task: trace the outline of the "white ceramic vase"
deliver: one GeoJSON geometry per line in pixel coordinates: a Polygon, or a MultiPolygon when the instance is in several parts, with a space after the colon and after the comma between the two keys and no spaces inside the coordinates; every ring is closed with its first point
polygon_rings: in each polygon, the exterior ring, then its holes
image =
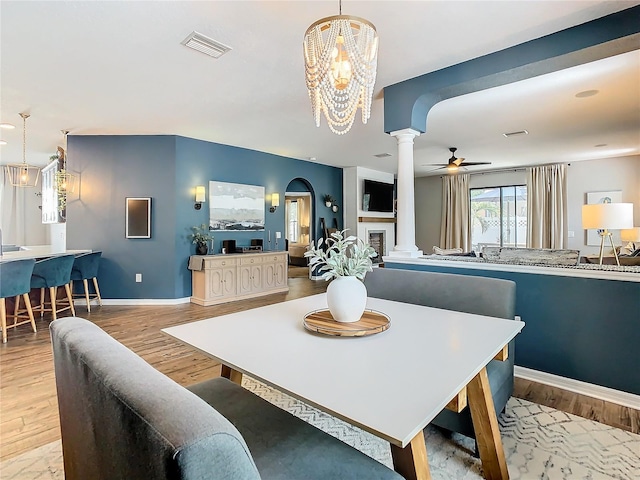
{"type": "Polygon", "coordinates": [[[327,289],[327,301],[330,312],[334,319],[339,322],[356,322],[360,319],[366,307],[367,291],[363,282],[354,276],[340,276],[332,280],[327,289]]]}

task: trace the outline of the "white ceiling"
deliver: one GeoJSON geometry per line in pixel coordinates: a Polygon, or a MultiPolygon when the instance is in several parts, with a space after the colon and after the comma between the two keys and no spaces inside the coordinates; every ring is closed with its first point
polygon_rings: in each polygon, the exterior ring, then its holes
{"type": "MultiPolygon", "coordinates": [[[[22,161],[22,122],[18,112],[27,112],[27,162],[44,165],[62,142],[60,130],[69,129],[72,135],[107,134],[174,134],[258,150],[338,166],[358,165],[395,173],[397,156],[395,139],[384,133],[382,87],[514,45],[636,5],[639,1],[343,1],[343,13],[365,17],[377,27],[380,43],[375,99],[369,124],[363,126],[358,119],[349,133],[340,137],[330,132],[323,118],[320,129],[315,127],[305,86],[301,43],[306,28],[318,18],[338,14],[338,1],[228,1],[190,2],[0,1],[1,78],[0,121],[14,123],[17,129],[0,131],[7,145],[0,147],[2,164],[22,161]],[[234,48],[218,61],[185,47],[180,43],[193,29],[234,48]],[[385,152],[393,156],[379,160],[372,155],[385,152]]],[[[490,169],[545,163],[639,154],[640,150],[640,52],[634,52],[506,86],[451,99],[434,106],[428,117],[426,133],[415,140],[416,175],[426,175],[435,168],[421,165],[447,162],[450,146],[458,147],[457,155],[471,161],[491,161],[490,169]],[[506,139],[501,133],[526,129],[531,135],[506,139]],[[576,92],[599,89],[597,96],[576,99],[576,92]]]]}

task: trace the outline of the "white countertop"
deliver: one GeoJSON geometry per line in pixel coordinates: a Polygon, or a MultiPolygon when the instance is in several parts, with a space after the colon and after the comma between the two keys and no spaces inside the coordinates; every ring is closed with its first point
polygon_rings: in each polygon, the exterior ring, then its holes
{"type": "Polygon", "coordinates": [[[610,270],[611,265],[605,265],[601,266],[589,264],[579,264],[575,266],[560,267],[536,265],[521,265],[506,263],[498,263],[482,261],[471,261],[447,259],[436,259],[431,256],[414,258],[397,256],[383,256],[383,262],[416,265],[429,265],[442,267],[500,271],[547,275],[564,276],[605,280],[640,282],[640,267],[622,267],[625,271],[610,270]]]}
{"type": "Polygon", "coordinates": [[[91,249],[77,249],[71,250],[61,249],[48,245],[42,245],[38,246],[22,246],[20,251],[4,252],[0,258],[0,262],[4,262],[16,260],[44,258],[69,254],[78,254],[91,252],[91,249]]]}
{"type": "Polygon", "coordinates": [[[330,337],[307,332],[303,326],[303,317],[310,311],[327,308],[326,293],[164,329],[162,331],[216,359],[233,369],[249,375],[337,417],[362,428],[402,448],[440,412],[451,399],[523,328],[525,323],[372,298],[367,299],[367,308],[383,312],[391,317],[391,326],[387,331],[367,337],[330,337]]]}

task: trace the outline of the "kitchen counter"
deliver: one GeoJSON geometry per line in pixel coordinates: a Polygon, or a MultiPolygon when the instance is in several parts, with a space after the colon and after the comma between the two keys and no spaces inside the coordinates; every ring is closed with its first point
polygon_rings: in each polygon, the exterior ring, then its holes
{"type": "Polygon", "coordinates": [[[91,249],[79,249],[69,250],[56,248],[50,245],[40,245],[38,246],[25,246],[21,247],[21,250],[17,251],[4,252],[2,256],[0,256],[0,263],[17,260],[28,259],[38,259],[71,254],[77,255],[78,254],[91,252],[91,249]]]}

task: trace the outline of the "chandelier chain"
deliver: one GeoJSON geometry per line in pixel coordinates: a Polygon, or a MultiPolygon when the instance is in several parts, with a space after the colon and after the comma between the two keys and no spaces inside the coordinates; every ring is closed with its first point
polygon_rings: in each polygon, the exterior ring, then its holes
{"type": "Polygon", "coordinates": [[[26,164],[26,119],[30,117],[30,115],[25,113],[20,113],[20,115],[23,119],[23,163],[26,164]]]}

